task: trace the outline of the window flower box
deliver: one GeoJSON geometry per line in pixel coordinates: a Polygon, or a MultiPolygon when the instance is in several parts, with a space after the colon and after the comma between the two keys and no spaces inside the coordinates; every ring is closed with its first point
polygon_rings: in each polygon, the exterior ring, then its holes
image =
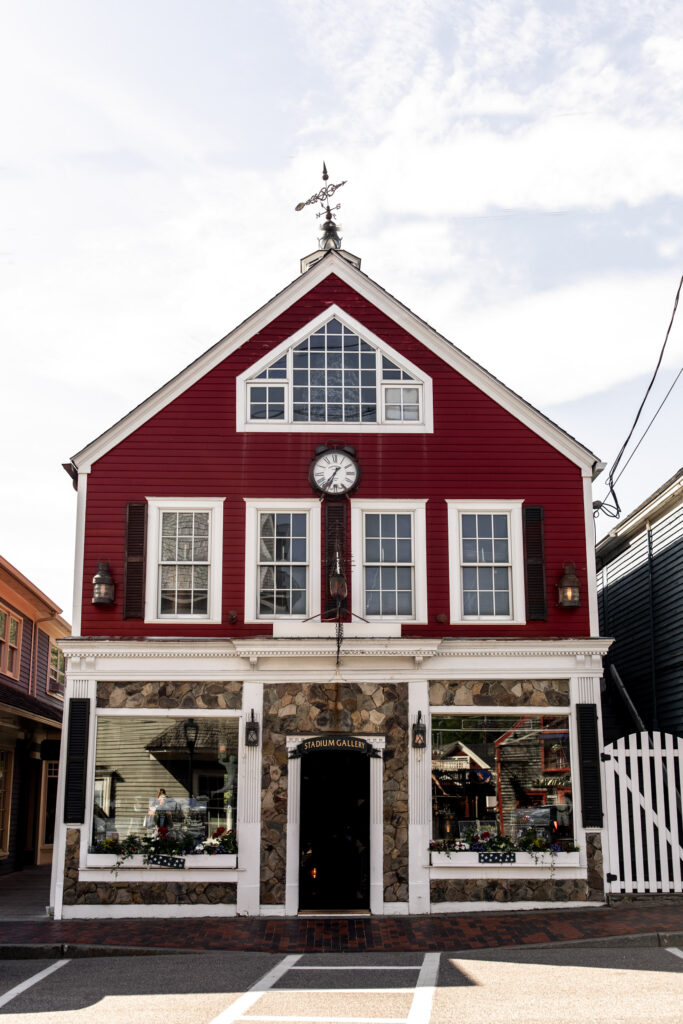
{"type": "Polygon", "coordinates": [[[479,857],[479,851],[463,851],[441,852],[434,851],[430,852],[430,862],[432,867],[441,867],[459,869],[485,867],[496,873],[500,868],[513,869],[518,872],[522,869],[541,868],[580,867],[580,853],[576,851],[551,853],[547,852],[531,853],[516,851],[514,863],[491,863],[481,864],[479,857]]]}
{"type": "MultiPolygon", "coordinates": [[[[184,870],[205,869],[218,870],[234,870],[237,866],[237,854],[190,854],[180,855],[184,860],[184,869],[162,869],[165,870],[184,870]]],[[[112,854],[87,853],[86,858],[86,867],[114,870],[117,864],[117,856],[112,854]]],[[[118,871],[124,871],[132,869],[140,870],[151,869],[153,865],[145,864],[143,854],[134,854],[118,865],[118,871]]]]}

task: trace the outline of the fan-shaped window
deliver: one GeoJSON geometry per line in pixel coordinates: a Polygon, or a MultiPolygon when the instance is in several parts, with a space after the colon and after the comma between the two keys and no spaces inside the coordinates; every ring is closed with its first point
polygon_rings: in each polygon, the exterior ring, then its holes
{"type": "Polygon", "coordinates": [[[424,379],[406,369],[402,362],[385,354],[384,348],[370,342],[334,315],[301,340],[301,336],[284,351],[279,346],[271,363],[257,363],[256,371],[243,375],[245,424],[268,429],[269,424],[287,423],[296,425],[341,423],[358,424],[360,430],[366,425],[419,425],[425,422],[424,379]]]}

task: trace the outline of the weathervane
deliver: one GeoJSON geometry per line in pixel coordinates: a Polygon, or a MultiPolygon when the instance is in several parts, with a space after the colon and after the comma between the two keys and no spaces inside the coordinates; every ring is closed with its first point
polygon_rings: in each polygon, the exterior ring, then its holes
{"type": "Polygon", "coordinates": [[[345,180],[337,184],[326,184],[329,178],[325,162],[323,162],[322,180],[325,184],[320,190],[305,201],[298,203],[295,208],[297,212],[302,210],[307,206],[319,202],[323,208],[321,212],[316,214],[316,217],[325,217],[322,227],[323,234],[319,241],[320,249],[341,249],[341,240],[337,230],[342,226],[335,223],[333,211],[340,209],[339,203],[334,207],[330,208],[329,201],[338,189],[347,184],[345,180]]]}

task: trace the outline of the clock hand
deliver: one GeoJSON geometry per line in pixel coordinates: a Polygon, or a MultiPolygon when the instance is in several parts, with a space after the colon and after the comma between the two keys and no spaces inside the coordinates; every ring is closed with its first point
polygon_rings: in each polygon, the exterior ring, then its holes
{"type": "Polygon", "coordinates": [[[333,471],[331,475],[325,482],[323,485],[324,488],[328,488],[334,479],[334,478],[339,471],[340,467],[338,465],[333,471]]]}

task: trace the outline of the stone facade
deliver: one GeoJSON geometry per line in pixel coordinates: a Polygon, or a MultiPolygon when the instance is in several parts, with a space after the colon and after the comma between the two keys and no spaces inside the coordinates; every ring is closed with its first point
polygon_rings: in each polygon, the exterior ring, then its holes
{"type": "Polygon", "coordinates": [[[196,709],[223,710],[240,710],[242,706],[242,684],[238,682],[200,682],[99,682],[97,686],[97,707],[102,708],[196,709]]]}
{"type": "MultiPolygon", "coordinates": [[[[430,897],[433,909],[437,911],[440,903],[474,902],[485,901],[490,902],[557,901],[604,901],[602,840],[600,833],[586,833],[587,879],[554,879],[552,868],[548,868],[543,877],[525,878],[495,878],[492,867],[492,877],[484,879],[446,879],[432,880],[430,884],[430,897]]],[[[457,853],[452,856],[456,863],[457,853]]]]}
{"type": "Polygon", "coordinates": [[[150,883],[118,881],[79,882],[80,830],[67,828],[64,879],[64,904],[68,906],[79,905],[186,905],[235,904],[237,899],[237,883],[191,882],[175,881],[150,883]]]}
{"type": "Polygon", "coordinates": [[[287,797],[288,768],[286,742],[287,735],[315,735],[327,732],[385,736],[384,769],[384,902],[408,902],[408,684],[351,684],[340,682],[327,684],[271,684],[264,687],[263,743],[261,903],[265,905],[283,904],[285,899],[287,797]]]}
{"type": "Polygon", "coordinates": [[[464,680],[462,681],[431,681],[429,687],[430,706],[491,706],[568,707],[570,703],[569,680],[464,680]]]}

